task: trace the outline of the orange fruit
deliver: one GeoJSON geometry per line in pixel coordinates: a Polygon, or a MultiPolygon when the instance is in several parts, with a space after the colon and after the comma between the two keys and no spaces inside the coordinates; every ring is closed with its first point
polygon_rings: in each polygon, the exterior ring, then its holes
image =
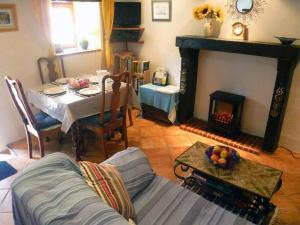
{"type": "Polygon", "coordinates": [[[213,161],[217,162],[219,160],[219,156],[215,154],[213,154],[210,159],[213,161]]]}
{"type": "Polygon", "coordinates": [[[220,158],[218,161],[218,163],[222,165],[227,163],[226,159],[224,158],[220,158]]]}

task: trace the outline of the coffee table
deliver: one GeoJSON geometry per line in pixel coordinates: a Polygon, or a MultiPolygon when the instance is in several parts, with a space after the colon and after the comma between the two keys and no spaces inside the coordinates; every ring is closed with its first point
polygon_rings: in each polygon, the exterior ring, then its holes
{"type": "Polygon", "coordinates": [[[240,162],[235,165],[231,168],[226,169],[217,167],[209,162],[204,151],[210,146],[200,142],[197,142],[189,148],[175,159],[174,172],[176,177],[184,181],[184,186],[211,200],[212,198],[215,202],[215,199],[226,207],[231,208],[236,211],[240,210],[248,216],[253,215],[255,220],[259,218],[260,221],[253,221],[257,224],[268,224],[267,222],[273,215],[276,208],[270,201],[272,195],[278,191],[281,185],[282,181],[281,182],[282,171],[270,167],[247,159],[241,158],[240,162]],[[176,172],[179,166],[183,172],[191,171],[186,176],[180,175],[176,172]]]}

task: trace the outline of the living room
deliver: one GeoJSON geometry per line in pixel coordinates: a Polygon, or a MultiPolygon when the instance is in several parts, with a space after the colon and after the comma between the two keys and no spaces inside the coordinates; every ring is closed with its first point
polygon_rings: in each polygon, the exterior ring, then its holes
{"type": "MultiPolygon", "coordinates": [[[[144,191],[144,196],[132,200],[136,218],[132,218],[136,224],[199,224],[200,219],[207,220],[205,224],[299,224],[299,190],[300,184],[299,168],[300,122],[298,118],[300,93],[297,89],[300,81],[299,54],[299,17],[300,2],[294,0],[282,1],[259,0],[195,1],[170,0],[112,1],[78,1],[0,0],[0,15],[9,14],[10,21],[0,17],[4,24],[0,23],[1,68],[0,97],[1,102],[0,113],[2,120],[0,132],[0,160],[12,167],[12,174],[0,180],[0,224],[45,224],[45,217],[31,212],[30,201],[20,203],[20,192],[31,191],[19,187],[33,184],[31,195],[42,188],[46,197],[51,191],[34,184],[39,178],[41,182],[54,178],[51,167],[47,176],[21,182],[23,168],[30,175],[35,167],[37,172],[45,160],[69,160],[52,153],[60,152],[75,162],[84,161],[96,163],[114,161],[114,153],[122,155],[127,146],[141,149],[129,149],[127,153],[144,159],[142,153],[146,155],[156,175],[175,182],[176,188],[150,173],[154,183],[147,183],[144,189],[164,186],[191,197],[186,191],[197,193],[197,198],[209,201],[208,213],[218,214],[209,218],[201,213],[194,215],[200,203],[190,204],[179,195],[167,191],[159,206],[162,212],[154,211],[155,206],[154,197],[144,191]],[[142,71],[143,80],[129,70],[122,75],[130,77],[130,88],[126,89],[127,82],[121,82],[121,96],[125,93],[128,101],[120,123],[118,116],[111,127],[101,129],[93,125],[96,118],[84,119],[99,114],[100,95],[109,98],[101,85],[103,76],[124,71],[123,56],[126,62],[148,63],[147,69],[142,71]],[[26,138],[27,131],[23,124],[31,118],[21,117],[12,100],[7,84],[19,84],[13,80],[18,79],[22,84],[25,97],[33,114],[43,111],[42,116],[51,116],[57,121],[55,130],[39,137],[39,129],[30,134],[31,139],[26,138]],[[228,202],[225,193],[223,198],[207,197],[204,186],[198,190],[193,182],[202,178],[220,181],[224,189],[219,190],[240,199],[251,198],[246,193],[264,200],[267,207],[258,217],[261,221],[230,210],[228,204],[238,208],[232,199],[228,202]],[[42,83],[38,60],[51,55],[63,59],[58,67],[65,73],[64,79],[75,78],[68,84],[59,85],[50,79],[52,84],[63,92],[51,96],[40,89],[42,83]],[[45,8],[48,3],[53,9],[72,5],[74,19],[61,22],[67,14],[49,13],[52,29],[45,29],[45,18],[39,14],[39,7],[45,8]],[[120,18],[118,13],[121,8],[116,8],[119,2],[129,4],[121,20],[141,18],[134,28],[114,23],[109,18],[120,18]],[[90,87],[99,82],[100,89],[92,88],[90,97],[79,90],[65,90],[88,81],[90,87]],[[236,126],[226,130],[216,127],[216,120],[223,122],[230,110],[229,122],[235,121],[236,126]],[[162,74],[167,77],[167,86],[156,85],[154,77],[162,74]],[[137,31],[138,35],[134,40],[121,40],[132,31],[137,31]],[[31,223],[19,220],[24,215],[31,215],[31,223]],[[138,3],[141,11],[136,11],[130,3],[138,3]],[[70,107],[61,106],[62,100],[74,105],[70,107]],[[79,22],[82,15],[87,18],[87,24],[79,22]],[[70,22],[75,24],[73,29],[64,29],[70,22]],[[74,42],[76,46],[71,48],[64,41],[74,42]],[[148,197],[150,201],[145,206],[141,202],[148,197]],[[208,167],[202,168],[201,160],[206,161],[208,167]],[[68,98],[71,93],[78,103],[68,98]],[[268,195],[259,191],[269,189],[268,195]],[[240,99],[241,104],[235,105],[236,99],[240,99]],[[199,154],[193,155],[193,151],[203,151],[199,154]],[[6,75],[12,78],[5,82],[6,75]],[[60,113],[64,107],[65,115],[60,113]],[[57,35],[50,36],[49,31],[57,35]],[[242,167],[246,173],[240,173],[242,167]],[[41,221],[34,217],[41,216],[41,221]],[[181,212],[183,205],[187,208],[181,212]],[[217,213],[225,213],[223,217],[217,213]],[[23,206],[24,212],[19,211],[23,206]]],[[[49,210],[53,224],[67,224],[72,221],[63,220],[59,223],[55,223],[58,213],[49,210]]],[[[247,202],[245,208],[253,214],[256,206],[247,202]]],[[[108,76],[106,83],[119,82],[108,76]]],[[[103,116],[107,111],[106,106],[102,106],[103,116]]],[[[126,224],[121,219],[117,224],[126,224]]],[[[94,224],[107,224],[103,221],[94,224]]],[[[42,72],[48,70],[44,65],[42,72]]],[[[119,171],[122,178],[123,171],[119,171]]]]}

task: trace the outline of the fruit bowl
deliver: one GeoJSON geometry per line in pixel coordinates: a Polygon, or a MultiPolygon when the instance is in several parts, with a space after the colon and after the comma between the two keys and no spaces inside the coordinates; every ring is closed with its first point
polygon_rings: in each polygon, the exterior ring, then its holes
{"type": "Polygon", "coordinates": [[[226,146],[217,145],[215,146],[210,146],[210,147],[206,149],[205,153],[210,163],[211,163],[219,167],[226,168],[232,167],[233,166],[240,161],[240,157],[239,153],[235,150],[226,146]]]}

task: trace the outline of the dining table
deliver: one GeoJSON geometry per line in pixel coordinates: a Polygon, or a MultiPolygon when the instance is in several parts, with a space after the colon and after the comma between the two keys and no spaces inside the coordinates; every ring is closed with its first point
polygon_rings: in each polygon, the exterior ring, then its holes
{"type": "MultiPolygon", "coordinates": [[[[89,86],[89,88],[98,90],[97,94],[86,95],[77,89],[76,90],[69,88],[69,84],[61,84],[54,82],[45,84],[29,89],[27,93],[28,101],[31,104],[36,108],[42,111],[61,122],[61,131],[65,133],[71,132],[72,136],[73,144],[77,159],[80,159],[80,155],[84,154],[84,142],[82,132],[82,126],[80,121],[85,118],[94,115],[99,114],[101,110],[100,106],[102,105],[102,81],[95,75],[91,75],[87,78],[92,81],[89,86]],[[48,94],[47,91],[54,87],[60,87],[64,89],[63,92],[56,94],[48,94]],[[100,82],[94,82],[98,80],[100,82]]],[[[139,101],[134,89],[130,86],[128,100],[128,108],[142,109],[141,108],[139,101]]],[[[112,82],[105,82],[105,111],[109,111],[112,93],[112,82]]],[[[123,103],[125,98],[126,83],[121,82],[120,91],[120,107],[123,103]]]]}

